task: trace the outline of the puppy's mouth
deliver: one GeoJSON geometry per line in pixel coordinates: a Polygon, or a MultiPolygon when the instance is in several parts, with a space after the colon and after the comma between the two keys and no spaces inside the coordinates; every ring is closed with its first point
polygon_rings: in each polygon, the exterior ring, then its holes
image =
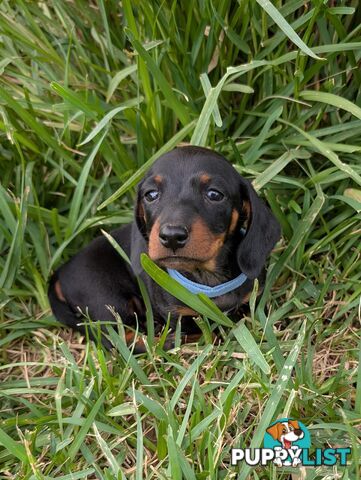
{"type": "Polygon", "coordinates": [[[207,261],[207,259],[175,255],[171,255],[163,257],[154,259],[153,260],[160,266],[168,268],[181,269],[185,271],[193,271],[194,269],[201,268],[207,261]]]}

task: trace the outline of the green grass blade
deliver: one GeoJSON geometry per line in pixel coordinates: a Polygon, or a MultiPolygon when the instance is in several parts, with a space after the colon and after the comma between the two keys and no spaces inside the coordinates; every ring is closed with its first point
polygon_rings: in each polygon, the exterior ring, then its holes
{"type": "Polygon", "coordinates": [[[137,409],[135,414],[136,418],[137,434],[136,457],[136,468],[135,479],[138,480],[143,480],[144,451],[143,444],[143,432],[141,419],[138,411],[137,409]]]}
{"type": "Polygon", "coordinates": [[[129,108],[134,108],[132,107],[137,106],[143,101],[143,96],[138,98],[132,99],[125,102],[120,106],[114,109],[107,113],[86,138],[85,140],[81,142],[78,146],[82,146],[90,141],[102,130],[110,123],[114,116],[123,111],[129,108]]]}
{"type": "Polygon", "coordinates": [[[263,8],[279,27],[292,42],[299,47],[302,52],[307,55],[313,58],[318,60],[322,60],[321,57],[318,57],[302,40],[285,19],[273,4],[268,0],[256,0],[259,5],[263,8]]]}
{"type": "Polygon", "coordinates": [[[286,152],[277,159],[268,167],[260,174],[257,177],[253,182],[253,185],[256,191],[258,191],[266,185],[269,184],[272,179],[280,172],[293,160],[297,158],[297,151],[292,150],[287,152],[286,152]]]}
{"type": "Polygon", "coordinates": [[[175,94],[161,70],[151,56],[141,44],[134,36],[128,28],[127,30],[127,34],[134,47],[138,53],[144,61],[147,66],[157,82],[165,98],[167,103],[171,109],[175,112],[184,127],[190,122],[190,118],[187,109],[178,99],[175,94]]]}
{"type": "Polygon", "coordinates": [[[308,140],[310,144],[314,146],[319,152],[327,158],[338,168],[342,171],[346,173],[359,185],[361,185],[361,177],[353,168],[341,161],[337,155],[332,151],[326,147],[324,143],[315,137],[304,131],[294,125],[292,125],[298,132],[308,140]]]}
{"type": "Polygon", "coordinates": [[[359,119],[361,119],[361,108],[352,102],[338,95],[326,92],[305,90],[305,91],[300,92],[299,96],[304,99],[308,101],[312,101],[324,103],[328,105],[331,105],[349,112],[350,113],[359,119]]]}
{"type": "Polygon", "coordinates": [[[102,111],[98,106],[98,108],[88,103],[78,94],[72,91],[70,88],[64,87],[60,84],[56,82],[51,82],[50,86],[54,92],[55,92],[60,96],[69,104],[77,110],[84,112],[88,116],[86,117],[95,118],[98,112],[99,115],[102,111]]]}
{"type": "MultiPolygon", "coordinates": [[[[306,322],[303,322],[300,332],[284,364],[277,381],[273,387],[271,395],[267,402],[262,415],[261,421],[253,434],[252,440],[248,448],[260,448],[266,430],[270,424],[274,420],[274,416],[285,392],[301,348],[303,344],[306,330],[306,322]]],[[[251,467],[243,463],[238,479],[239,480],[247,480],[251,467]]]]}
{"type": "Polygon", "coordinates": [[[168,425],[167,440],[168,447],[169,463],[168,474],[171,475],[172,480],[182,480],[182,470],[180,465],[180,461],[176,446],[176,443],[173,437],[173,431],[170,425],[168,425]]]}
{"type": "Polygon", "coordinates": [[[80,176],[75,190],[70,209],[69,214],[69,221],[67,230],[66,235],[68,237],[74,233],[74,229],[77,222],[80,210],[81,204],[83,200],[83,196],[92,164],[107,133],[107,131],[105,131],[93,149],[85,163],[80,176]]]}
{"type": "Polygon", "coordinates": [[[76,165],[72,158],[57,144],[53,137],[43,125],[42,123],[37,121],[28,111],[21,106],[19,102],[14,99],[0,86],[0,97],[5,101],[6,105],[14,111],[28,126],[31,130],[35,132],[40,139],[44,142],[44,144],[48,145],[63,158],[73,165],[76,165]]]}
{"type": "Polygon", "coordinates": [[[118,478],[119,475],[121,475],[121,478],[125,478],[121,471],[120,466],[117,461],[107,443],[102,437],[100,434],[98,429],[95,423],[92,426],[93,430],[99,446],[112,471],[114,475],[118,478]]]}
{"type": "Polygon", "coordinates": [[[196,145],[202,145],[202,141],[204,140],[205,134],[209,127],[210,119],[217,105],[218,98],[226,82],[230,77],[233,81],[240,76],[254,69],[269,64],[265,61],[255,61],[248,64],[242,65],[238,67],[228,67],[226,72],[222,78],[215,87],[210,88],[197,123],[191,140],[191,144],[196,145]]]}
{"type": "Polygon", "coordinates": [[[184,389],[192,377],[197,371],[204,360],[208,355],[212,349],[212,345],[208,345],[196,359],[183,377],[181,381],[177,387],[170,402],[170,410],[174,410],[184,389]]]}
{"type": "Polygon", "coordinates": [[[267,375],[270,373],[270,368],[253,337],[242,320],[239,325],[232,331],[235,337],[242,348],[247,354],[252,361],[267,375]]]}
{"type": "MultiPolygon", "coordinates": [[[[22,177],[22,192],[18,214],[18,218],[8,254],[0,278],[0,289],[5,288],[11,288],[19,268],[21,260],[21,256],[23,251],[23,245],[27,219],[27,209],[28,199],[30,191],[31,179],[33,164],[28,164],[22,177]]],[[[18,150],[20,157],[22,157],[22,153],[20,149],[18,150]]]]}
{"type": "Polygon", "coordinates": [[[12,439],[6,432],[1,429],[0,430],[0,444],[4,446],[8,451],[11,455],[13,455],[18,459],[25,464],[27,464],[28,460],[26,452],[25,447],[12,439]]]}
{"type": "Polygon", "coordinates": [[[262,145],[265,140],[270,129],[274,122],[281,116],[284,108],[280,106],[271,113],[267,119],[261,131],[253,142],[251,146],[245,154],[243,158],[245,164],[248,165],[254,163],[258,158],[260,154],[259,151],[262,145]]]}
{"type": "Polygon", "coordinates": [[[171,277],[163,270],[156,265],[144,252],[141,256],[141,263],[143,268],[152,279],[161,286],[169,293],[200,313],[215,321],[215,322],[232,328],[233,324],[230,319],[221,312],[215,304],[211,308],[203,302],[199,296],[191,293],[184,287],[171,277]]]}
{"type": "Polygon", "coordinates": [[[92,408],[86,418],[84,423],[75,437],[68,451],[68,457],[70,460],[74,459],[80,448],[85,438],[93,424],[96,416],[103,405],[107,392],[105,389],[103,392],[94,404],[92,408]]]}
{"type": "Polygon", "coordinates": [[[137,65],[131,65],[127,67],[118,72],[117,73],[112,79],[109,83],[109,85],[106,97],[106,102],[108,103],[121,82],[129,76],[137,71],[137,65]]]}

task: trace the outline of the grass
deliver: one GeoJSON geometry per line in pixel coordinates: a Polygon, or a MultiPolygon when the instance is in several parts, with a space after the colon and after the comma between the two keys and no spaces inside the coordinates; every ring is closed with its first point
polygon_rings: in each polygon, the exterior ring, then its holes
{"type": "Polygon", "coordinates": [[[361,408],[360,339],[361,85],[361,12],[356,1],[245,1],[121,2],[114,1],[34,2],[4,0],[0,6],[0,304],[1,308],[0,341],[0,479],[9,479],[227,479],[360,479],[361,408]],[[164,352],[161,346],[151,346],[146,354],[135,357],[125,345],[121,333],[110,332],[118,352],[111,355],[58,324],[50,312],[46,292],[49,273],[95,236],[132,220],[135,185],[155,158],[176,145],[189,142],[213,148],[225,155],[268,201],[282,226],[283,236],[271,258],[268,279],[260,304],[234,326],[222,326],[224,343],[212,346],[209,334],[213,322],[219,320],[212,304],[195,297],[205,341],[164,352]],[[313,446],[352,446],[353,453],[348,466],[293,469],[231,467],[230,448],[260,446],[268,423],[283,415],[298,418],[310,428],[313,446]]]}

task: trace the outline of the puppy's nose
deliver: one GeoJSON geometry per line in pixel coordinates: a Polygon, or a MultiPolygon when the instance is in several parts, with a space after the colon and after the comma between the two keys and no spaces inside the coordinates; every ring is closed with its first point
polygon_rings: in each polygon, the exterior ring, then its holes
{"type": "Polygon", "coordinates": [[[294,431],[295,435],[299,436],[303,433],[302,430],[303,429],[295,429],[294,431]]]}
{"type": "Polygon", "coordinates": [[[184,226],[178,225],[174,225],[164,224],[160,229],[159,235],[160,241],[162,245],[173,250],[174,251],[183,247],[184,247],[188,240],[189,234],[187,228],[184,226]]]}

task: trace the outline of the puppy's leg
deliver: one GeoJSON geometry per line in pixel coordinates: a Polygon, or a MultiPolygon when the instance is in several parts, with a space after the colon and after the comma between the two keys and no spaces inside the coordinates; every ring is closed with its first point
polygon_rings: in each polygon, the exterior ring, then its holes
{"type": "MultiPolygon", "coordinates": [[[[59,288],[60,284],[56,272],[50,281],[48,292],[48,297],[54,316],[62,323],[78,331],[84,335],[88,334],[90,339],[96,341],[97,339],[91,328],[87,330],[84,324],[85,319],[80,311],[75,311],[73,307],[67,303],[66,299],[61,294],[59,288]]],[[[112,345],[104,335],[101,335],[101,341],[104,347],[109,350],[112,348],[112,345]]]]}
{"type": "MultiPolygon", "coordinates": [[[[78,323],[84,323],[85,318],[80,313],[87,313],[92,320],[106,323],[110,322],[114,324],[116,320],[109,307],[119,314],[124,324],[135,326],[136,322],[135,312],[142,323],[144,317],[143,304],[135,277],[130,267],[118,254],[104,237],[98,237],[56,271],[50,282],[48,295],[53,312],[57,319],[63,323],[84,333],[86,328],[78,323]]],[[[114,232],[114,237],[123,248],[130,237],[129,226],[114,232]]],[[[103,335],[102,343],[109,348],[110,344],[103,335]]],[[[101,329],[106,333],[106,327],[101,329]]],[[[88,329],[90,334],[92,329],[88,329]]]]}

